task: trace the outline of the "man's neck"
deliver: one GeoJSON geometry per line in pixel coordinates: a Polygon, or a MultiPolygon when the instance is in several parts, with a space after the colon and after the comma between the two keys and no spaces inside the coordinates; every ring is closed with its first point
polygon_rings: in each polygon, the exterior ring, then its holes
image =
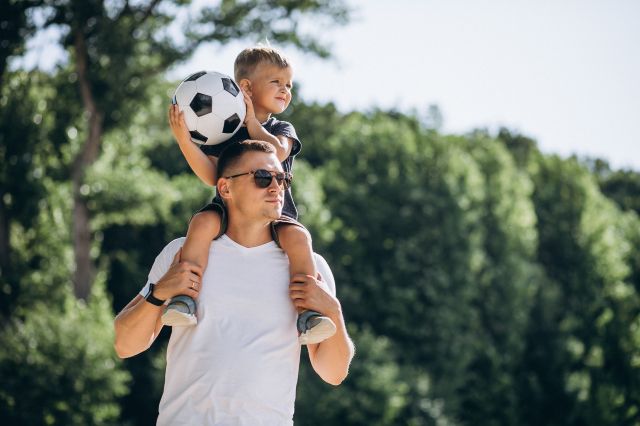
{"type": "Polygon", "coordinates": [[[270,224],[268,221],[262,222],[250,221],[246,221],[239,219],[235,219],[229,218],[229,221],[226,232],[227,236],[237,243],[248,248],[256,247],[267,243],[273,240],[270,229],[270,224]]]}

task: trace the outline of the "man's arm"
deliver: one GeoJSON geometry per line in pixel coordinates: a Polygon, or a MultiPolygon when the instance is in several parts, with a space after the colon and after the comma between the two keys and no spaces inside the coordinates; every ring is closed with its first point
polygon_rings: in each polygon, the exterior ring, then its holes
{"type": "Polygon", "coordinates": [[[159,334],[162,327],[160,316],[163,306],[155,306],[145,301],[141,295],[137,295],[116,317],[114,324],[115,330],[115,348],[117,355],[121,358],[127,358],[138,354],[149,348],[155,339],[159,334]]]}
{"type": "MultiPolygon", "coordinates": [[[[354,346],[347,332],[341,306],[337,298],[325,290],[316,279],[306,275],[295,275],[290,286],[290,294],[295,306],[313,310],[319,312],[333,320],[337,329],[335,334],[331,337],[318,344],[307,345],[309,356],[312,366],[318,375],[326,382],[335,385],[339,385],[347,377],[349,366],[355,352],[354,346]]],[[[319,264],[319,269],[323,265],[319,264]]]]}
{"type": "Polygon", "coordinates": [[[331,337],[317,344],[307,345],[309,356],[312,366],[318,375],[325,381],[333,385],[339,385],[347,377],[350,363],[355,353],[354,345],[347,333],[345,324],[341,309],[335,314],[325,314],[336,323],[336,333],[331,337]]]}
{"type": "MultiPolygon", "coordinates": [[[[149,348],[160,332],[162,325],[160,319],[164,306],[156,306],[146,301],[139,293],[116,317],[114,322],[115,334],[115,340],[114,344],[117,355],[121,358],[127,358],[138,354],[149,348]]],[[[181,249],[176,254],[169,269],[160,280],[156,283],[153,294],[157,299],[166,300],[180,294],[185,294],[195,299],[198,295],[201,284],[202,269],[196,265],[186,262],[179,262],[181,249]]]]}

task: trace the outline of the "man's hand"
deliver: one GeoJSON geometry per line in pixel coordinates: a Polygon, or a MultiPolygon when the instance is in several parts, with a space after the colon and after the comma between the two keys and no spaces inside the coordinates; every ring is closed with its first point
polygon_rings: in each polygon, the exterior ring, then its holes
{"type": "Polygon", "coordinates": [[[317,279],[309,275],[297,274],[292,278],[289,288],[290,296],[296,308],[311,310],[321,313],[335,321],[341,317],[341,307],[338,300],[321,286],[322,278],[319,273],[317,279]]]}
{"type": "Polygon", "coordinates": [[[184,119],[184,112],[180,112],[178,105],[172,104],[169,108],[169,112],[168,114],[170,127],[173,134],[175,138],[178,142],[180,144],[191,142],[190,135],[188,128],[184,119]]]}
{"type": "Polygon", "coordinates": [[[156,284],[154,291],[154,296],[161,300],[166,300],[178,295],[186,295],[195,299],[198,297],[201,286],[202,268],[187,261],[180,261],[182,247],[176,254],[169,269],[161,279],[156,284]]]}

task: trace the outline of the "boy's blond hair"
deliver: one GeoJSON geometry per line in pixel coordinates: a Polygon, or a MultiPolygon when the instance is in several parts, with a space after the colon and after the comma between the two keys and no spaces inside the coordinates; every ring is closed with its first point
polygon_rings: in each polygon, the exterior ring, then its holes
{"type": "Polygon", "coordinates": [[[256,67],[262,63],[268,63],[283,68],[291,67],[291,61],[278,51],[270,46],[259,45],[254,47],[243,49],[238,55],[235,60],[234,67],[234,76],[236,83],[243,79],[250,79],[256,67]]]}

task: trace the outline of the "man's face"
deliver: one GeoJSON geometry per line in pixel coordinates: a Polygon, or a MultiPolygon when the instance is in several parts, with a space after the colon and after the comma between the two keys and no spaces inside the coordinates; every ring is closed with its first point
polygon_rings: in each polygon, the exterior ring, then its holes
{"type": "MultiPolygon", "coordinates": [[[[229,215],[238,214],[250,219],[271,221],[281,216],[284,198],[284,189],[282,184],[278,184],[274,177],[268,187],[260,188],[255,182],[254,174],[251,173],[225,180],[228,187],[228,194],[222,193],[229,210],[229,215]]],[[[246,152],[237,163],[224,174],[229,176],[256,171],[260,169],[272,172],[283,172],[282,166],[275,154],[260,152],[246,152]]]]}

